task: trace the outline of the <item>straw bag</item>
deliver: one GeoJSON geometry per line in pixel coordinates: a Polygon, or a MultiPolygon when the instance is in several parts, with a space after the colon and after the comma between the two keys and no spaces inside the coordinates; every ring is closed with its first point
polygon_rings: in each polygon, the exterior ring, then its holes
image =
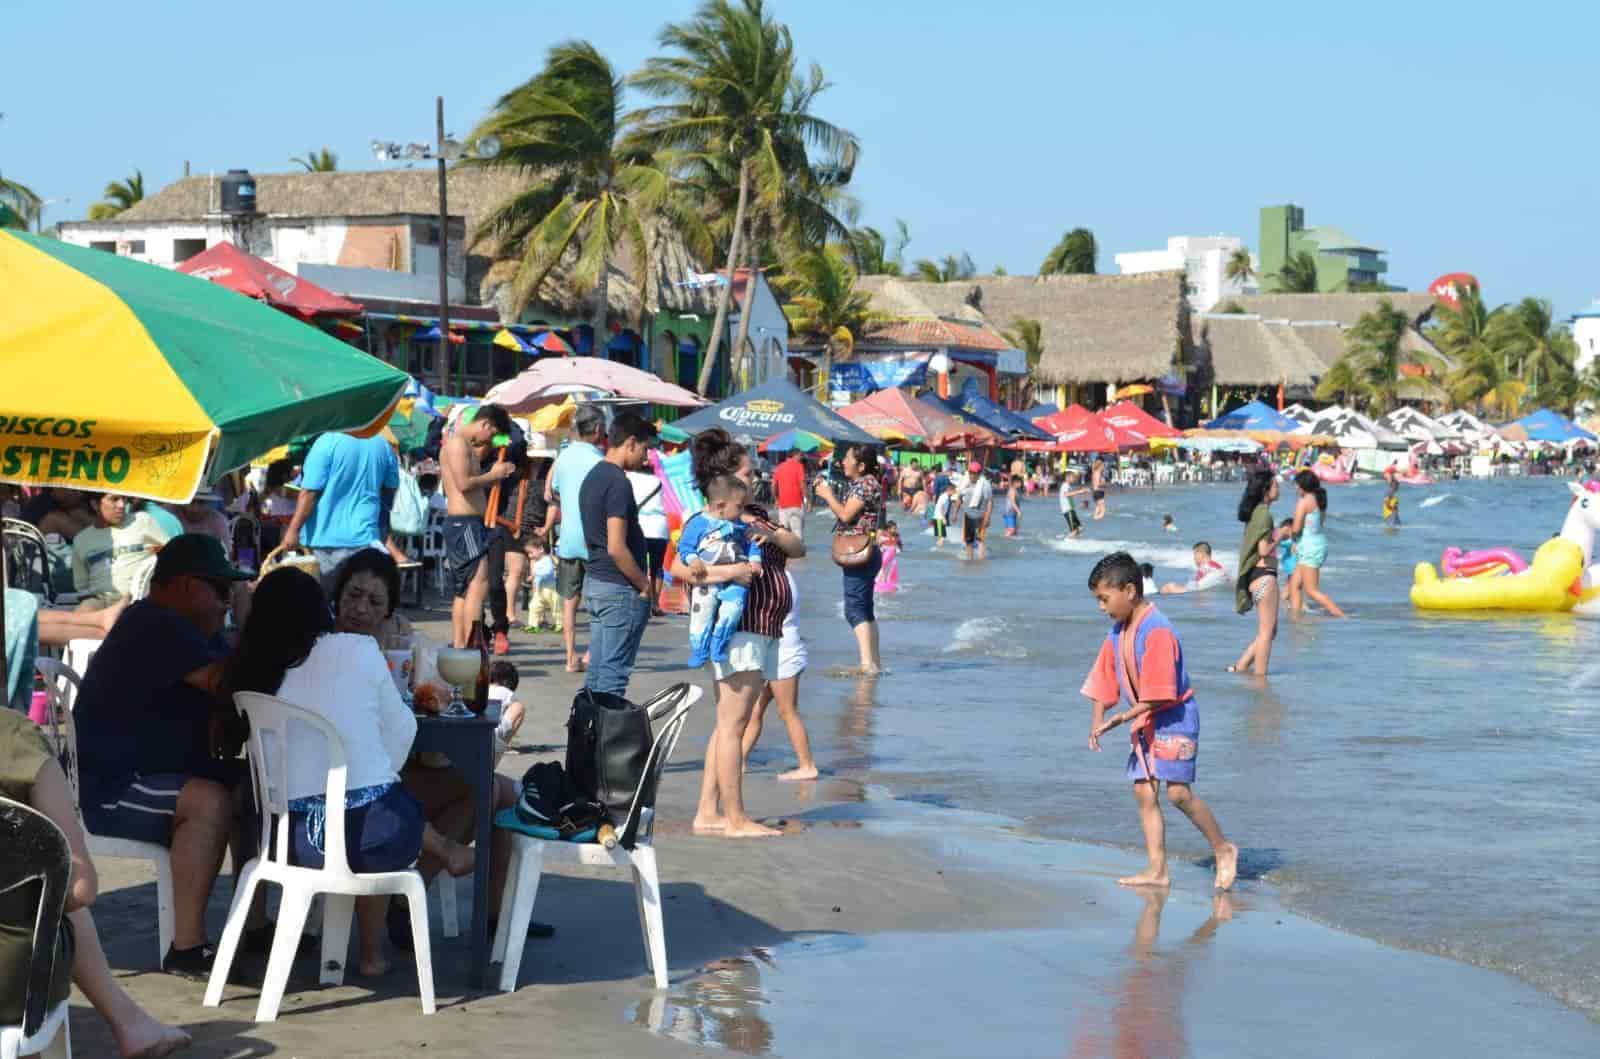
{"type": "Polygon", "coordinates": [[[276,569],[287,567],[299,569],[315,578],[321,579],[321,570],[319,561],[310,549],[302,547],[287,550],[280,546],[268,554],[262,562],[257,582],[276,569]]]}

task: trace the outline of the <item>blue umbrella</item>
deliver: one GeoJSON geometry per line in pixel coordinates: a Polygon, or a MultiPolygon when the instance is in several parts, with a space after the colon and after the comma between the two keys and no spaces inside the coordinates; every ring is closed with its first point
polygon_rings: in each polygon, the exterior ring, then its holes
{"type": "Polygon", "coordinates": [[[1300,425],[1296,420],[1284,415],[1261,401],[1253,401],[1205,424],[1206,429],[1252,431],[1275,431],[1290,432],[1296,430],[1300,425]]]}
{"type": "Polygon", "coordinates": [[[1564,417],[1545,407],[1507,425],[1522,428],[1528,440],[1563,444],[1573,441],[1581,440],[1593,442],[1597,440],[1595,435],[1579,427],[1564,417]]]}
{"type": "Polygon", "coordinates": [[[933,398],[947,410],[963,419],[976,422],[1003,436],[1015,439],[1053,440],[1052,435],[1038,428],[1028,419],[997,404],[980,391],[977,378],[968,378],[960,394],[949,398],[933,398]]]}

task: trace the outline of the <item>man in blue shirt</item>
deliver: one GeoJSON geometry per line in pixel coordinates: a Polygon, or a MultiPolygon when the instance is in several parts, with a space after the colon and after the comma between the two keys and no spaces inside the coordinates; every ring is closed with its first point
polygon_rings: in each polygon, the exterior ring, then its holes
{"type": "Polygon", "coordinates": [[[563,605],[563,634],[567,672],[581,672],[588,664],[587,653],[581,660],[576,649],[575,626],[589,555],[579,508],[579,498],[584,480],[603,459],[602,446],[606,432],[605,414],[599,406],[585,403],[579,407],[574,418],[573,439],[557,458],[548,479],[551,503],[559,508],[560,526],[555,552],[557,564],[557,590],[563,605]]]}
{"type": "Polygon", "coordinates": [[[383,548],[388,529],[388,515],[393,496],[399,485],[399,463],[393,448],[380,434],[366,438],[336,432],[320,435],[311,447],[302,469],[301,491],[295,511],[280,543],[283,549],[297,548],[304,541],[318,559],[325,590],[332,592],[338,567],[354,552],[367,547],[383,548]]]}

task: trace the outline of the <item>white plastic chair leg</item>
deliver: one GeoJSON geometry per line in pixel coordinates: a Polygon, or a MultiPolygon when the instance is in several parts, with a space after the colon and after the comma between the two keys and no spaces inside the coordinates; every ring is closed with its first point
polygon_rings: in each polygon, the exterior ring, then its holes
{"type": "Polygon", "coordinates": [[[429,1015],[436,1013],[436,1005],[431,960],[431,942],[429,934],[426,899],[426,888],[419,875],[413,875],[407,882],[405,892],[410,918],[415,962],[417,967],[419,992],[423,1013],[429,1015]]]}
{"type": "Polygon", "coordinates": [[[441,933],[446,938],[454,938],[460,935],[459,916],[457,906],[457,890],[455,880],[446,872],[442,870],[435,875],[434,887],[437,891],[440,914],[441,933]]]}
{"type": "Polygon", "coordinates": [[[70,1028],[70,1016],[63,1019],[59,1029],[52,1040],[42,1051],[38,1053],[41,1059],[71,1059],[72,1055],[70,1028]]]}
{"type": "Polygon", "coordinates": [[[256,1014],[256,1022],[275,1022],[309,910],[313,893],[290,883],[284,885],[271,951],[256,1014]]]}
{"type": "Polygon", "coordinates": [[[155,860],[157,879],[159,959],[164,960],[175,936],[175,909],[174,886],[170,858],[165,856],[155,860]]]}
{"type": "Polygon", "coordinates": [[[508,871],[507,885],[512,898],[509,914],[503,906],[494,948],[503,954],[500,988],[503,993],[515,991],[529,926],[542,872],[543,841],[516,838],[512,841],[519,854],[515,875],[508,871]]]}
{"type": "Polygon", "coordinates": [[[655,988],[668,989],[667,962],[658,872],[653,846],[640,844],[630,853],[636,880],[636,887],[644,930],[647,959],[654,976],[655,988]]]}
{"type": "Polygon", "coordinates": [[[349,939],[356,898],[350,895],[328,893],[323,895],[323,905],[319,982],[325,985],[339,985],[343,983],[349,947],[349,939]]]}
{"type": "Polygon", "coordinates": [[[247,863],[238,881],[229,913],[219,943],[203,1000],[203,1006],[214,1007],[219,1006],[243,930],[246,917],[244,910],[248,908],[259,881],[258,862],[252,861],[247,863]]]}

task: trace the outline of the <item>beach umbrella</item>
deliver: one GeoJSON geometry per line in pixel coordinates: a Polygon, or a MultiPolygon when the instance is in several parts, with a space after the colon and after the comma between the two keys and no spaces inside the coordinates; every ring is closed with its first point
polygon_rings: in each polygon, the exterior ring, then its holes
{"type": "Polygon", "coordinates": [[[836,444],[854,444],[881,445],[880,441],[837,413],[821,404],[786,379],[778,378],[728,398],[713,406],[701,409],[675,422],[675,427],[690,435],[715,427],[721,427],[735,438],[758,442],[776,434],[799,428],[829,439],[836,444]]]}
{"type": "Polygon", "coordinates": [[[993,446],[1001,443],[1000,437],[986,427],[958,419],[943,408],[896,388],[880,390],[838,410],[839,414],[884,441],[921,443],[933,450],[951,450],[993,446]]]}
{"type": "Polygon", "coordinates": [[[1113,401],[1120,401],[1130,397],[1141,396],[1153,393],[1154,387],[1144,384],[1134,384],[1119,388],[1112,395],[1113,401]]]}
{"type": "Polygon", "coordinates": [[[835,446],[829,439],[803,429],[792,429],[773,435],[758,446],[760,452],[785,452],[797,450],[808,453],[831,449],[835,446]]]}
{"type": "Polygon", "coordinates": [[[996,403],[981,391],[976,378],[968,378],[963,386],[961,393],[948,398],[931,398],[932,401],[963,420],[976,422],[1005,438],[1029,439],[1046,441],[1050,440],[1048,435],[1019,413],[1013,412],[996,403]]]}
{"type": "Polygon", "coordinates": [[[1293,419],[1260,401],[1252,401],[1205,424],[1205,428],[1216,430],[1267,431],[1288,432],[1294,430],[1301,425],[1293,419]]]}
{"type": "Polygon", "coordinates": [[[1176,438],[1182,436],[1182,432],[1156,418],[1138,406],[1128,401],[1121,401],[1102,410],[1098,413],[1102,419],[1115,428],[1137,432],[1147,438],[1176,438]]]}
{"type": "Polygon", "coordinates": [[[575,351],[572,345],[555,332],[547,330],[535,333],[532,337],[526,340],[526,344],[541,352],[569,356],[573,355],[575,351]]]}
{"type": "Polygon", "coordinates": [[[485,397],[485,401],[505,407],[513,414],[529,413],[549,404],[559,404],[575,394],[597,395],[620,401],[695,408],[706,402],[688,390],[665,381],[653,374],[621,363],[591,356],[543,357],[515,377],[493,387],[485,397]]]}
{"type": "Polygon", "coordinates": [[[1563,444],[1576,440],[1595,441],[1595,436],[1549,408],[1542,408],[1500,428],[1501,435],[1513,441],[1530,441],[1563,444]]]}
{"type": "MultiPolygon", "coordinates": [[[[177,271],[203,279],[306,319],[325,315],[348,316],[361,314],[362,306],[246,252],[227,242],[220,242],[177,265],[177,271]]],[[[346,323],[360,333],[360,326],[346,323]]]]}

